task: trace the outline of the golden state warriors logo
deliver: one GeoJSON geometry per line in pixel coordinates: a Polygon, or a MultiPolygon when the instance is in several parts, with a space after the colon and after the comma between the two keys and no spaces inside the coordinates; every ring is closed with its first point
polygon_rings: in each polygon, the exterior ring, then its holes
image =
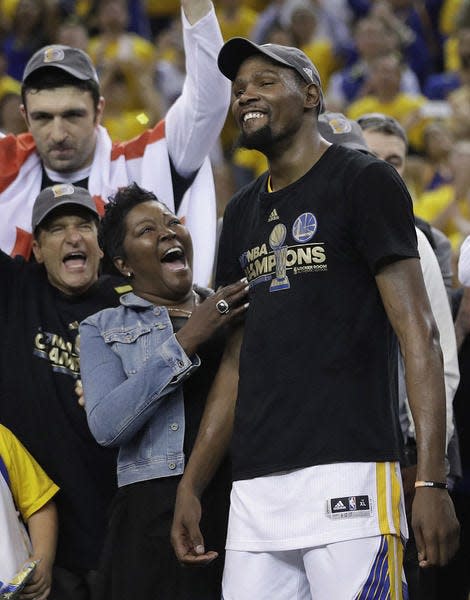
{"type": "Polygon", "coordinates": [[[63,60],[65,55],[64,56],[64,52],[61,48],[53,47],[49,47],[44,50],[43,59],[43,63],[59,62],[63,60]]]}
{"type": "Polygon", "coordinates": [[[55,198],[57,198],[66,195],[71,195],[74,193],[74,189],[73,185],[69,184],[57,184],[51,187],[52,191],[52,192],[55,198]]]}
{"type": "Polygon", "coordinates": [[[314,235],[317,229],[317,220],[313,213],[308,212],[300,215],[295,221],[292,227],[292,235],[295,240],[299,243],[305,243],[309,241],[314,235]]]}

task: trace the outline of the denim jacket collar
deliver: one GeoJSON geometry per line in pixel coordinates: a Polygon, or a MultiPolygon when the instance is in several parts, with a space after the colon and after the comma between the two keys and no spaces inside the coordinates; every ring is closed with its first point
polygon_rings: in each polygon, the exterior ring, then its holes
{"type": "Polygon", "coordinates": [[[161,307],[156,306],[151,302],[137,295],[132,292],[128,292],[120,297],[120,303],[124,306],[128,308],[154,308],[154,313],[158,315],[161,311],[161,307]]]}

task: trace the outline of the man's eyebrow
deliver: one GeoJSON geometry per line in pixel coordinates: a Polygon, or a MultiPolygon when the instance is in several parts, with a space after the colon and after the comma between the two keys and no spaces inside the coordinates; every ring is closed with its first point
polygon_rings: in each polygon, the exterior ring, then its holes
{"type": "MultiPolygon", "coordinates": [[[[271,76],[277,76],[279,75],[278,71],[269,67],[267,67],[256,71],[251,75],[254,77],[260,77],[268,75],[271,76]]],[[[233,85],[240,81],[244,81],[246,79],[238,77],[233,81],[233,85]]]]}
{"type": "MultiPolygon", "coordinates": [[[[61,116],[66,116],[81,115],[86,114],[87,110],[81,107],[77,107],[75,108],[68,108],[58,113],[61,116]]],[[[55,116],[53,112],[43,109],[41,110],[34,110],[29,113],[30,117],[36,118],[39,117],[50,117],[55,116]]]]}

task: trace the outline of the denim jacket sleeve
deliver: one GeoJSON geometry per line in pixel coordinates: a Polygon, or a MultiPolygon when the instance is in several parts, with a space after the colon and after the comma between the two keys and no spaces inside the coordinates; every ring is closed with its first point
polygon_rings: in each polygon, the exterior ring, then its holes
{"type": "Polygon", "coordinates": [[[157,345],[158,349],[130,378],[126,373],[121,357],[110,348],[96,325],[87,320],[80,325],[80,348],[81,374],[83,383],[87,417],[90,429],[97,442],[104,446],[119,446],[127,443],[145,426],[156,410],[161,399],[175,390],[201,362],[197,355],[189,359],[173,334],[157,345]]]}

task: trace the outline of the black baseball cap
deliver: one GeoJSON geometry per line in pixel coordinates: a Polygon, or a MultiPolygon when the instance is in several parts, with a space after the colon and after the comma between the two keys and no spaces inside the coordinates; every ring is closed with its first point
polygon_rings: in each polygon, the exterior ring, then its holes
{"type": "Polygon", "coordinates": [[[50,67],[54,67],[63,70],[79,80],[92,80],[99,84],[98,76],[95,68],[90,58],[85,52],[80,49],[62,45],[50,45],[42,48],[33,55],[26,65],[23,75],[23,84],[31,74],[39,69],[50,67]]]}
{"type": "Polygon", "coordinates": [[[311,60],[298,48],[274,44],[266,44],[258,45],[248,39],[239,37],[235,37],[227,41],[223,46],[218,55],[218,66],[220,71],[230,80],[234,80],[241,65],[246,59],[254,55],[259,54],[266,56],[275,62],[284,66],[292,68],[308,83],[313,83],[317,86],[320,96],[320,103],[319,112],[323,112],[324,106],[320,75],[311,60]]]}
{"type": "Polygon", "coordinates": [[[318,119],[318,130],[321,136],[329,142],[370,154],[367,144],[362,133],[362,129],[356,121],[348,119],[344,114],[335,112],[325,111],[318,119]]]}
{"type": "Polygon", "coordinates": [[[67,184],[58,184],[43,189],[37,197],[32,210],[32,220],[31,224],[33,233],[37,227],[38,227],[48,214],[60,206],[69,205],[75,205],[86,209],[99,219],[99,215],[96,206],[90,194],[86,189],[66,183],[67,184]]]}

